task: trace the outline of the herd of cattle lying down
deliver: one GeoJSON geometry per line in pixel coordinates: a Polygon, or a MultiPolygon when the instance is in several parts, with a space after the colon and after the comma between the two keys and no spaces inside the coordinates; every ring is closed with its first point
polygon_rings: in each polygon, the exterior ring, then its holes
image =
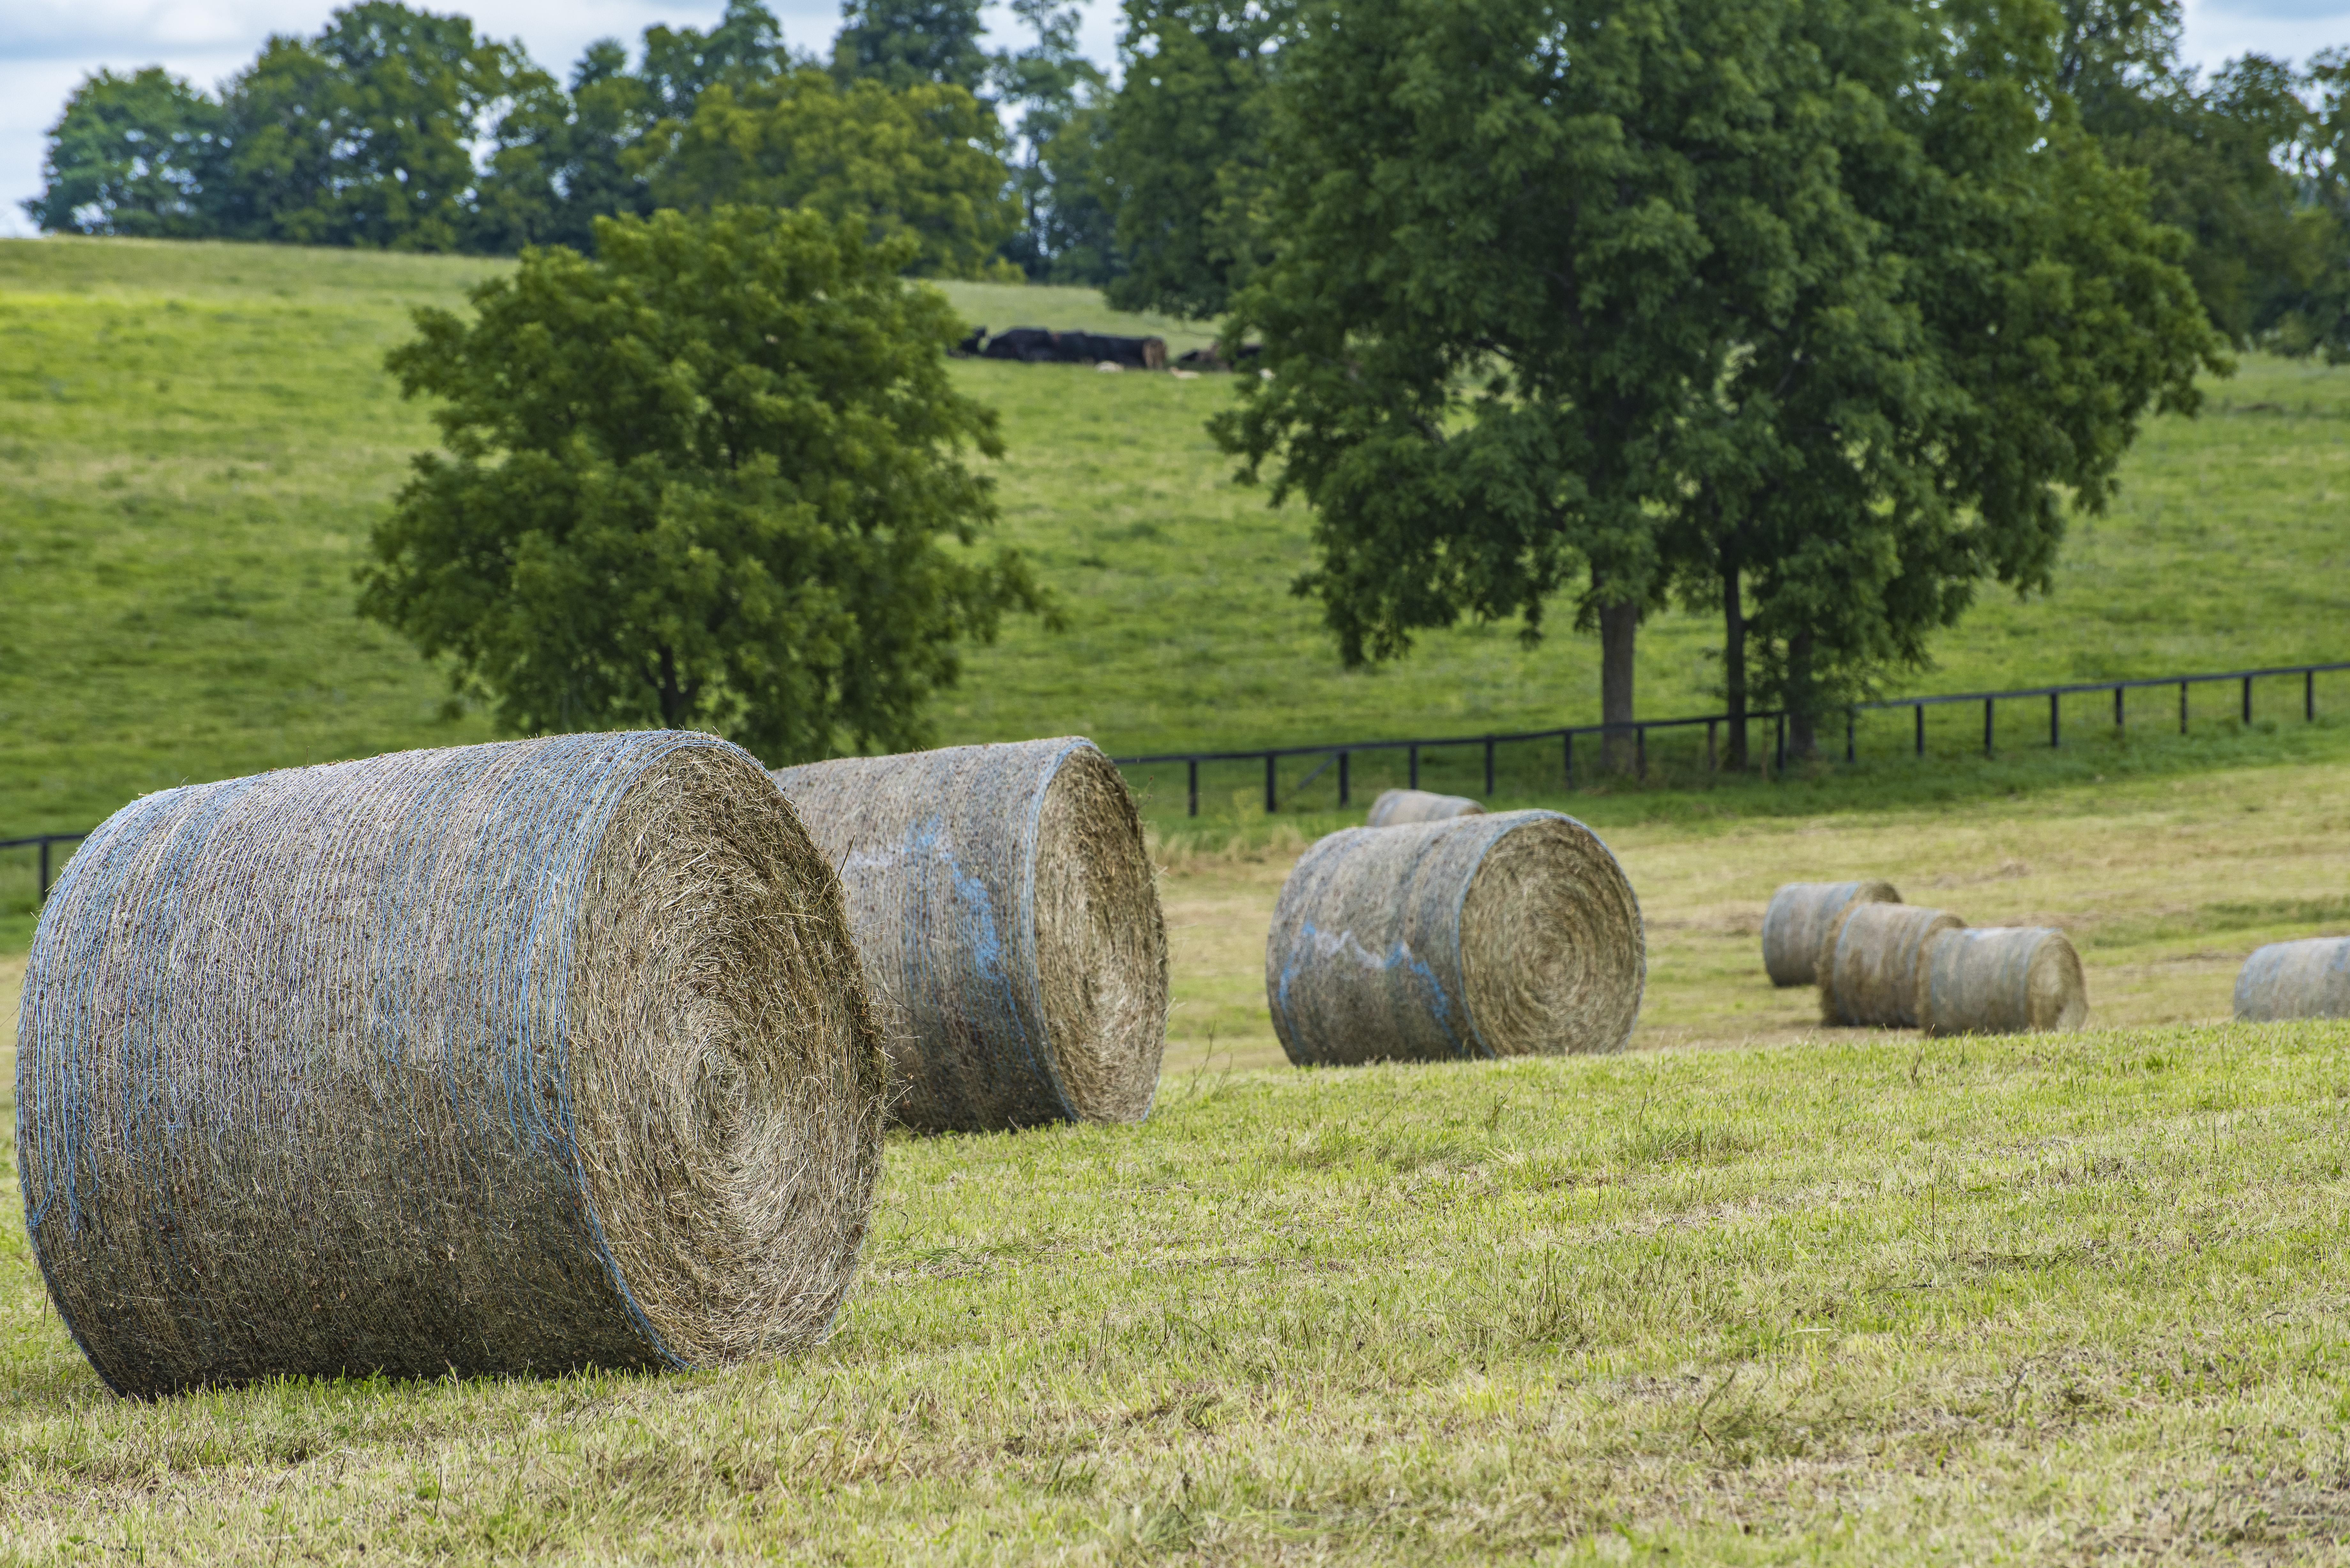
{"type": "Polygon", "coordinates": [[[1163,337],[1108,335],[1078,330],[1057,332],[1037,327],[1017,327],[992,336],[983,325],[957,345],[953,352],[956,356],[1034,363],[1070,363],[1152,370],[1226,371],[1253,361],[1261,354],[1261,344],[1240,345],[1230,361],[1221,356],[1213,346],[1190,350],[1170,358],[1163,337]]]}

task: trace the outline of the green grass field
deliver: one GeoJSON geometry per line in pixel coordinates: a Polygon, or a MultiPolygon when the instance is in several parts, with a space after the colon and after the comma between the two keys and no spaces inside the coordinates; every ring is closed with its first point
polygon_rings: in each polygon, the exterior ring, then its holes
{"type": "MultiPolygon", "coordinates": [[[[48,239],[0,247],[0,835],[85,828],[139,791],[272,766],[486,736],[481,717],[440,718],[446,683],[398,639],[353,618],[350,577],[365,534],[430,431],[425,409],[401,402],[380,363],[420,302],[452,306],[494,262],[259,247],[48,239]]],[[[1008,538],[1031,553],[1068,610],[1066,633],[1016,621],[998,646],[974,651],[963,683],[934,713],[948,742],[1083,732],[1117,752],[1534,727],[1596,718],[1596,648],[1571,632],[1526,650],[1507,625],[1430,636],[1406,664],[1367,674],[1341,671],[1311,606],[1286,592],[1308,557],[1305,518],[1234,483],[1201,422],[1233,394],[1230,379],[1099,374],[1078,367],[958,365],[963,386],[1002,409],[1010,452],[998,467],[1008,538]]],[[[1945,690],[2343,657],[2350,372],[2253,358],[2198,421],[2157,421],[2128,462],[2124,496],[2111,517],[2079,524],[2051,597],[2024,604],[1991,591],[1909,689],[1945,690]]],[[[1712,708],[1710,622],[1668,615],[1644,634],[1639,702],[1656,717],[1712,708]]],[[[949,286],[974,321],[1161,329],[1180,347],[1201,338],[1165,321],[1118,317],[1082,291],[949,286]]],[[[1980,741],[1979,718],[1938,715],[1935,746],[1958,755],[1980,741]]],[[[1211,783],[1218,811],[1252,782],[1240,774],[1211,783]]],[[[1523,763],[1528,788],[1546,774],[1547,760],[1523,763]]]]}
{"type": "MultiPolygon", "coordinates": [[[[1863,760],[1764,784],[1700,774],[1661,746],[1649,786],[1558,791],[1548,750],[1504,753],[1499,804],[1565,803],[1599,827],[1638,889],[1650,982],[1634,1052],[1610,1058],[1297,1073],[1283,1065],[1266,1024],[1261,954],[1272,900],[1309,838],[1393,777],[1287,774],[1269,819],[1246,768],[1213,774],[1206,816],[1181,815],[1180,771],[1139,774],[1161,865],[1177,1004],[1158,1108],[1139,1127],[896,1138],[859,1280],[832,1339],[804,1357],[671,1378],[296,1383],[127,1403],[105,1393],[51,1310],[14,1209],[0,1216],[0,1563],[1987,1563],[2350,1561],[2350,1024],[2225,1023],[2234,970],[2252,944],[2350,927],[2350,675],[2319,687],[2322,721],[2300,723],[2298,686],[2198,695],[2189,736],[2160,693],[2119,734],[2102,698],[2065,711],[2066,745],[2046,750],[2044,707],[2003,715],[2000,755],[1981,760],[1979,711],[1939,715],[1924,763],[1908,756],[1906,718],[1864,732],[1863,760]],[[2013,1041],[1819,1031],[1809,995],[1762,981],[1755,947],[1762,899],[1793,876],[1884,875],[1976,923],[2055,923],[2082,949],[2091,983],[2086,1033],[2013,1041]]],[[[491,263],[122,242],[0,242],[0,834],[87,826],[141,789],[274,765],[486,736],[479,717],[440,713],[444,685],[401,644],[351,618],[349,573],[408,454],[430,438],[423,410],[400,403],[379,367],[416,302],[452,303],[491,263]]],[[[1024,626],[972,661],[936,717],[949,741],[1082,731],[1119,751],[1533,726],[1593,716],[1596,655],[1582,639],[1526,652],[1504,627],[1431,638],[1410,664],[1367,676],[1338,672],[1310,608],[1284,592],[1305,556],[1305,524],[1229,483],[1199,423],[1232,384],[1022,366],[955,372],[1004,410],[1006,535],[1033,553],[1069,612],[1066,633],[1024,626]]],[[[2116,514],[2083,526],[2054,596],[2022,606],[1992,595],[1939,646],[1921,690],[2342,657],[2350,378],[2265,360],[2214,389],[2213,413],[2159,423],[2132,459],[2116,514]]],[[[1708,706],[1707,627],[1674,617],[1646,643],[1642,707],[1652,715],[1708,706]]],[[[1119,326],[1076,292],[956,286],[988,325],[1119,326]]],[[[30,909],[24,867],[0,864],[0,1116],[30,909]]],[[[1473,753],[1429,759],[1427,783],[1476,788],[1473,753]]]]}

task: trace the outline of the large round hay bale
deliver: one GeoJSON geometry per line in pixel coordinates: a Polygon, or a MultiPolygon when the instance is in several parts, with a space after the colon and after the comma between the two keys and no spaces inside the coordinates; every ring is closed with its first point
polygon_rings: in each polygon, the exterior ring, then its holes
{"type": "Polygon", "coordinates": [[[712,737],[668,732],[577,736],[399,754],[164,791],[119,811],[76,854],[42,913],[30,953],[18,1046],[18,1154],[30,1240],[63,1321],[112,1388],[139,1396],[276,1375],[498,1373],[719,1365],[806,1345],[826,1330],[851,1280],[879,1172],[885,1063],[832,876],[754,758],[712,737]]]}
{"type": "Polygon", "coordinates": [[[1645,977],[1644,931],[1637,900],[1618,862],[1585,825],[1553,811],[1520,811],[1386,828],[1347,828],[1310,846],[1284,882],[1267,941],[1266,981],[1272,1016],[1284,1052],[1298,1065],[1612,1051],[1625,1044],[1638,1014],[1645,977]]]}
{"type": "Polygon", "coordinates": [[[1390,789],[1382,791],[1375,799],[1367,820],[1367,826],[1383,827],[1450,819],[1462,815],[1485,815],[1485,807],[1475,799],[1410,789],[1390,789]]]}
{"type": "Polygon", "coordinates": [[[2234,1016],[2244,1021],[2350,1017],[2350,938],[2318,938],[2265,945],[2256,950],[2242,965],[2234,992],[2234,1016]]]}
{"type": "Polygon", "coordinates": [[[2048,928],[1969,928],[1939,932],[1927,942],[1921,961],[1917,1010],[1919,1025],[1930,1034],[2019,1033],[2079,1029],[2088,1012],[2083,970],[2077,953],[2063,931],[2048,928]]]}
{"type": "Polygon", "coordinates": [[[1853,903],[1827,927],[1815,964],[1823,1020],[1832,1025],[1916,1027],[1922,955],[1928,940],[1940,932],[1963,928],[1963,920],[1948,911],[1887,902],[1853,903]]]}
{"type": "Polygon", "coordinates": [[[1832,923],[1854,904],[1864,902],[1899,903],[1900,895],[1890,884],[1880,879],[1827,883],[1799,882],[1782,885],[1772,897],[1762,927],[1761,938],[1766,971],[1773,986],[1783,988],[1817,983],[1816,963],[1825,934],[1832,923]]]}
{"type": "Polygon", "coordinates": [[[774,774],[843,882],[851,929],[865,960],[894,1068],[894,1115],[920,1131],[1004,1129],[1064,1120],[1130,1122],[1147,1115],[1156,1088],[1168,1010],[1167,950],[1162,917],[1138,811],[1118,771],[1089,741],[1060,739],[812,763],[774,774]]]}

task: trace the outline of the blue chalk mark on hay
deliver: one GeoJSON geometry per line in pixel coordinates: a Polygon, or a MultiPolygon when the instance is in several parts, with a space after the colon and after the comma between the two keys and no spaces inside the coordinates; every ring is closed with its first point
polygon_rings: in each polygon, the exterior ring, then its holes
{"type": "MultiPolygon", "coordinates": [[[[410,1000],[423,987],[426,940],[439,934],[474,1011],[451,1025],[490,1052],[491,1104],[468,1096],[459,1075],[464,1039],[442,1041],[441,1087],[477,1143],[449,1152],[472,1176],[487,1167],[484,1156],[523,1154],[556,1162],[577,1224],[628,1318],[655,1355],[675,1367],[688,1365],[663,1343],[618,1268],[586,1182],[571,1095],[567,1009],[588,873],[618,806],[646,773],[679,752],[714,748],[759,764],[738,748],[710,735],[660,732],[474,746],[433,755],[426,776],[388,774],[369,783],[401,798],[391,841],[369,845],[350,826],[317,860],[378,850],[380,882],[359,944],[367,958],[361,1035],[386,1061],[406,1060],[418,1044],[410,1000]],[[434,882],[453,871],[471,892],[442,931],[429,930],[434,882]],[[452,826],[451,807],[471,804],[471,827],[452,826]],[[501,1127],[507,1147],[495,1150],[478,1141],[501,1127]]],[[[162,1244],[173,1272],[189,1278],[168,1203],[171,1157],[187,1132],[185,1094],[238,1093],[244,1085],[181,1082],[163,1061],[183,899],[193,883],[237,857],[241,810],[269,810],[276,774],[165,791],[124,806],[91,835],[52,888],[28,957],[17,1075],[16,1130],[27,1232],[54,1299],[62,1299],[45,1242],[60,1221],[69,1237],[115,1222],[135,1223],[162,1244]],[[117,1114],[145,1212],[111,1218],[96,1205],[87,1064],[100,1043],[99,1014],[110,1002],[124,1012],[109,1048],[120,1052],[117,1114]]],[[[280,886],[220,883],[206,915],[301,907],[304,874],[324,872],[316,862],[280,886]]],[[[227,1009],[239,1038],[266,1033],[271,997],[204,998],[227,1009]]],[[[289,772],[364,774],[378,762],[289,772]]],[[[299,1073],[304,1064],[270,1056],[271,1070],[299,1073]]]]}
{"type": "Polygon", "coordinates": [[[1298,940],[1279,979],[1275,995],[1285,1023],[1302,1038],[1305,1035],[1305,1023],[1291,1010],[1289,995],[1293,982],[1314,962],[1346,955],[1352,970],[1376,972],[1402,971],[1418,984],[1418,992],[1430,1017],[1435,1022],[1456,1053],[1465,1057],[1471,1054],[1453,1026],[1453,1002],[1432,968],[1412,950],[1408,940],[1399,939],[1383,953],[1373,953],[1347,929],[1327,934],[1309,919],[1300,926],[1298,940]]]}

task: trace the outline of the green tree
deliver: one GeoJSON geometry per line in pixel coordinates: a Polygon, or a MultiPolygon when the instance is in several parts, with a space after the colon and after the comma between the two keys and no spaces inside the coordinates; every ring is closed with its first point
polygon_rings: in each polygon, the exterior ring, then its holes
{"type": "Polygon", "coordinates": [[[1120,47],[1125,77],[1107,108],[1107,137],[1100,154],[1101,176],[1115,192],[1116,239],[1128,270],[1108,286],[1109,298],[1123,309],[1153,309],[1201,318],[1221,315],[1264,254],[1263,205],[1268,182],[1266,143],[1269,90],[1295,14],[1295,0],[1125,0],[1120,47]]]}
{"type": "Polygon", "coordinates": [[[759,0],[728,0],[720,23],[706,34],[690,27],[650,26],[643,34],[643,65],[639,78],[650,90],[660,116],[679,119],[689,118],[704,89],[723,83],[739,91],[773,79],[795,65],[773,13],[759,0]]]}
{"type": "Polygon", "coordinates": [[[979,0],[844,0],[842,26],[835,38],[832,70],[843,85],[868,80],[895,90],[932,83],[958,88],[976,97],[984,94],[994,61],[978,44],[985,30],[979,0]]]}
{"type": "Polygon", "coordinates": [[[207,237],[218,232],[217,208],[225,174],[225,125],[220,105],[207,94],[152,66],[126,77],[101,69],[80,83],[50,130],[43,192],[20,205],[43,231],[153,237],[207,237]]]}
{"type": "Polygon", "coordinates": [[[737,94],[723,83],[705,89],[690,121],[669,129],[670,142],[652,175],[652,193],[660,204],[691,210],[736,203],[802,208],[837,221],[860,220],[874,242],[905,234],[916,241],[910,254],[918,270],[932,275],[972,276],[985,273],[997,248],[1019,223],[1019,210],[1003,158],[1003,132],[997,118],[962,88],[924,83],[894,92],[869,79],[839,87],[826,72],[810,67],[737,94]]]}
{"type": "Polygon", "coordinates": [[[1093,285],[1107,283],[1122,270],[1115,236],[1115,213],[1100,164],[1107,132],[1105,78],[1077,48],[1078,9],[1045,0],[1013,0],[1012,11],[1036,34],[1033,47],[998,56],[993,71],[1001,103],[1017,113],[1014,130],[1021,152],[1012,170],[1026,216],[1023,229],[1005,244],[1003,254],[1035,281],[1093,285]]]}
{"type": "Polygon", "coordinates": [[[717,730],[776,763],[924,742],[923,703],[957,679],[959,645],[992,637],[1005,609],[1041,607],[1041,596],[1016,556],[976,549],[996,510],[989,481],[965,465],[964,450],[1001,454],[993,412],[952,390],[943,355],[962,327],[941,296],[900,279],[913,242],[868,243],[860,226],[802,213],[727,207],[698,218],[670,212],[600,223],[597,261],[557,247],[529,252],[517,271],[473,290],[474,318],[420,309],[418,337],[388,357],[406,395],[435,397],[446,454],[424,453],[374,536],[359,607],[453,663],[457,690],[487,699],[504,727],[518,732],[645,723],[717,730]]]}
{"type": "Polygon", "coordinates": [[[1799,748],[1830,701],[1887,663],[1921,659],[1925,632],[1959,614],[1979,579],[2041,583],[2062,535],[2064,490],[2101,505],[2136,421],[2151,402],[2192,407],[2191,373],[2217,349],[2175,258],[2178,237],[2145,220],[2143,184],[2107,169],[2051,86],[2053,13],[1957,4],[1928,16],[1892,0],[1409,0],[1375,13],[1307,10],[1284,58],[1274,134],[1273,256],[1238,301],[1228,332],[1262,328],[1271,372],[1216,429],[1228,448],[1314,505],[1320,564],[1298,586],[1317,597],[1349,662],[1402,653],[1418,628],[1516,615],[1535,637],[1550,597],[1575,583],[1583,617],[1602,628],[1604,720],[1630,720],[1632,625],[1669,587],[1724,609],[1727,695],[1774,694],[1796,709],[1799,748]]]}
{"type": "Polygon", "coordinates": [[[232,81],[224,96],[232,184],[223,227],[235,237],[431,251],[460,249],[475,194],[474,151],[482,121],[509,99],[538,90],[546,81],[516,47],[476,37],[469,19],[416,10],[392,0],[364,0],[335,13],[318,37],[306,42],[273,36],[253,66],[232,81]]]}

